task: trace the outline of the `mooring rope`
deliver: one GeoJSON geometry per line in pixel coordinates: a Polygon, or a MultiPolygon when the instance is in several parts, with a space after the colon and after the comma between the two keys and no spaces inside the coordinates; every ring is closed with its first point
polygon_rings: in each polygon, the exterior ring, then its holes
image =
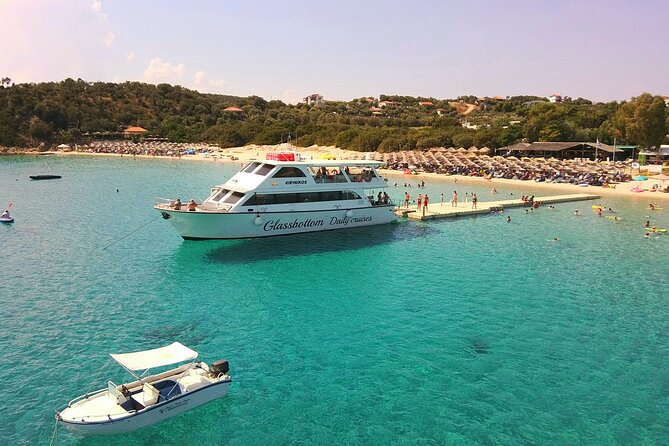
{"type": "Polygon", "coordinates": [[[50,444],[50,446],[56,445],[55,444],[57,440],[58,428],[58,421],[56,418],[55,422],[54,429],[52,433],[50,444]]]}
{"type": "Polygon", "coordinates": [[[159,219],[161,217],[159,216],[155,217],[154,217],[150,220],[144,223],[140,226],[122,237],[103,247],[102,250],[106,250],[109,247],[121,241],[140,230],[149,224],[159,219]]]}

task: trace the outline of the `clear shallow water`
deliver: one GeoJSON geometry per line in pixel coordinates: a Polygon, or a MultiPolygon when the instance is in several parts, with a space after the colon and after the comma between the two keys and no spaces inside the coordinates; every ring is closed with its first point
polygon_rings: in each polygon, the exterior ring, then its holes
{"type": "MultiPolygon", "coordinates": [[[[0,437],[10,444],[49,444],[55,411],[86,390],[103,387],[106,379],[122,381],[125,374],[108,360],[108,352],[152,348],[177,339],[199,351],[205,361],[229,358],[234,382],[227,397],[156,426],[117,438],[82,438],[59,429],[58,444],[383,444],[667,444],[669,433],[669,308],[667,304],[669,236],[641,239],[647,214],[658,227],[669,227],[669,210],[651,213],[645,209],[650,196],[633,201],[605,200],[604,204],[618,210],[621,221],[599,218],[590,212],[590,202],[566,204],[525,214],[523,209],[511,210],[512,223],[505,223],[506,215],[393,225],[247,241],[184,242],[150,207],[156,197],[204,198],[210,187],[228,178],[239,166],[159,160],[56,157],[0,158],[0,202],[13,201],[16,224],[0,226],[0,242],[6,257],[0,289],[0,398],[0,437]],[[62,180],[30,182],[28,174],[61,173],[62,180]],[[583,217],[572,216],[576,207],[586,211],[583,217]]],[[[441,191],[449,198],[454,185],[428,182],[426,190],[411,189],[412,196],[427,190],[436,206],[441,191]]],[[[482,202],[490,197],[488,189],[458,184],[458,193],[477,192],[482,202]]],[[[528,188],[501,190],[499,195],[537,193],[528,188]]],[[[399,200],[405,188],[396,188],[391,195],[399,200]]]]}

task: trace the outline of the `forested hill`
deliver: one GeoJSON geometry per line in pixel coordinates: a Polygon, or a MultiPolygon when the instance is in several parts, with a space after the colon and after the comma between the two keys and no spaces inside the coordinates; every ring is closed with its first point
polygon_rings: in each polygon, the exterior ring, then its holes
{"type": "Polygon", "coordinates": [[[62,143],[84,143],[97,132],[119,132],[128,126],[141,126],[154,136],[181,142],[204,142],[217,143],[224,147],[239,146],[250,143],[275,144],[286,141],[289,135],[297,146],[332,145],[347,149],[366,151],[390,151],[447,146],[502,147],[523,139],[530,141],[600,141],[610,143],[617,137],[617,144],[636,144],[646,147],[656,146],[666,141],[667,109],[662,97],[645,94],[627,103],[596,103],[580,98],[553,105],[544,98],[529,96],[482,99],[468,96],[452,99],[445,99],[384,95],[378,98],[361,98],[348,102],[328,101],[315,105],[289,105],[277,100],[268,101],[258,96],[240,97],[199,93],[179,86],[146,84],[137,82],[107,83],[68,79],[57,83],[20,84],[0,87],[0,146],[35,147],[43,143],[47,146],[62,143]]]}

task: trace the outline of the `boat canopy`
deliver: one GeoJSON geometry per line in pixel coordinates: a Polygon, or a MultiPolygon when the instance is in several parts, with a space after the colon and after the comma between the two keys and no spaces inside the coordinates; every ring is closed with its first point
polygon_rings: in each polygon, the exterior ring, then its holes
{"type": "Polygon", "coordinates": [[[141,371],[174,364],[180,362],[190,361],[198,357],[198,353],[178,342],[175,342],[167,346],[149,350],[129,353],[109,354],[115,361],[128,370],[135,371],[141,371]]]}

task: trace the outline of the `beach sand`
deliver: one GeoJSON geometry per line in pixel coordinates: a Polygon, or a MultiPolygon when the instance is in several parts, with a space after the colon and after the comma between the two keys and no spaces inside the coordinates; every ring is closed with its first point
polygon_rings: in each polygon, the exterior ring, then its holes
{"type": "MultiPolygon", "coordinates": [[[[502,189],[507,186],[516,189],[528,188],[528,195],[539,190],[558,192],[562,194],[580,194],[584,193],[598,195],[603,198],[610,197],[624,197],[647,202],[669,201],[669,193],[655,192],[632,192],[631,188],[639,187],[645,189],[650,189],[654,183],[663,187],[669,184],[666,180],[664,184],[657,180],[633,181],[617,184],[615,188],[591,186],[583,187],[573,184],[537,182],[505,179],[476,177],[430,173],[420,173],[416,175],[407,175],[390,169],[380,169],[380,172],[388,177],[390,181],[400,184],[406,182],[417,183],[421,181],[432,182],[439,182],[463,185],[469,184],[486,185],[490,188],[502,189]]],[[[287,151],[297,151],[303,156],[315,159],[324,154],[332,155],[339,159],[349,159],[354,155],[360,156],[360,152],[344,150],[331,146],[313,146],[305,148],[298,148],[284,144],[268,146],[251,145],[220,150],[218,157],[206,156],[199,154],[176,157],[145,155],[134,155],[135,158],[196,161],[203,162],[218,162],[243,164],[253,160],[264,160],[268,152],[287,151]]],[[[133,155],[123,155],[110,153],[68,152],[54,152],[60,155],[122,157],[133,157],[133,155]]]]}

